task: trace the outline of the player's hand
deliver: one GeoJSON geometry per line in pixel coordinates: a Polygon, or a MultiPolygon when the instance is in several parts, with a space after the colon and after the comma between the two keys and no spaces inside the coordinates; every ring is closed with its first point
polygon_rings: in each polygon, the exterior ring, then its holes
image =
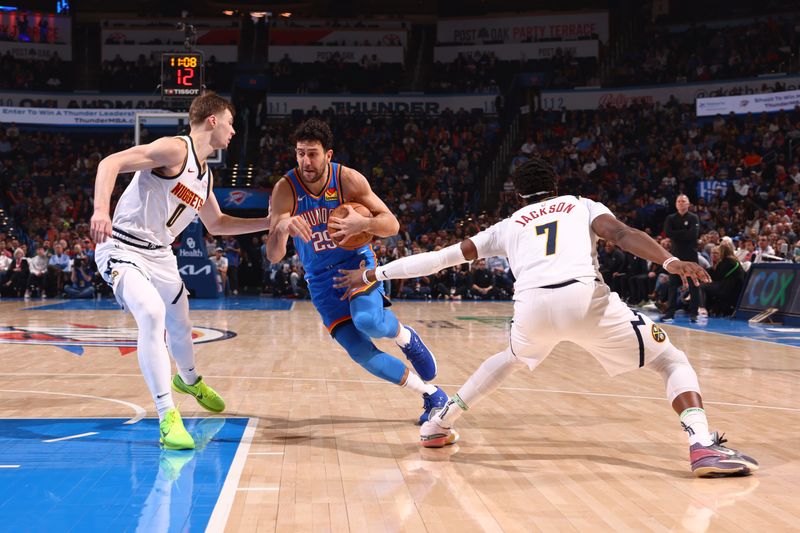
{"type": "Polygon", "coordinates": [[[346,289],[344,295],[339,299],[343,300],[347,299],[353,291],[357,290],[365,286],[363,279],[365,269],[363,260],[360,268],[355,270],[339,269],[340,276],[335,276],[333,279],[334,283],[333,288],[346,289]]]}
{"type": "Polygon", "coordinates": [[[682,261],[673,261],[667,265],[667,271],[671,274],[679,275],[682,281],[683,288],[688,288],[688,280],[691,279],[695,286],[699,286],[702,283],[707,283],[712,280],[706,270],[697,263],[688,261],[682,261]]]}
{"type": "Polygon", "coordinates": [[[353,235],[366,231],[369,223],[369,219],[360,214],[349,205],[344,205],[348,212],[347,218],[331,217],[328,220],[328,227],[330,235],[340,241],[345,239],[353,235]]]}
{"type": "Polygon", "coordinates": [[[112,228],[112,222],[108,212],[94,211],[90,223],[90,235],[93,241],[99,244],[105,242],[105,240],[111,236],[112,228]]]}
{"type": "Polygon", "coordinates": [[[312,235],[312,229],[306,220],[299,216],[295,216],[281,220],[278,224],[276,229],[293,237],[298,237],[305,242],[310,242],[312,235]]]}

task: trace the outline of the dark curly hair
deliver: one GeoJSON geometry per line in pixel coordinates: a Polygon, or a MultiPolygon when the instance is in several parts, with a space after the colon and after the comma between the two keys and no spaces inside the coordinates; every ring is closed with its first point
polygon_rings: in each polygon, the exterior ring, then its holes
{"type": "Polygon", "coordinates": [[[317,118],[311,118],[300,124],[295,130],[292,137],[294,143],[303,141],[310,142],[319,141],[324,151],[327,151],[333,148],[333,135],[331,130],[327,123],[317,118]]]}
{"type": "Polygon", "coordinates": [[[516,168],[512,175],[512,179],[516,192],[524,198],[533,200],[540,199],[557,194],[557,175],[551,165],[546,161],[538,157],[532,157],[516,168]]]}

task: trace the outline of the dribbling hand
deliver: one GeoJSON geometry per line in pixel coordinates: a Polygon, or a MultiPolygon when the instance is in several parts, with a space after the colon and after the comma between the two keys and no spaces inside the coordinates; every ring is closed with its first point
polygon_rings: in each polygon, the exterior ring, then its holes
{"type": "Polygon", "coordinates": [[[103,212],[95,211],[91,217],[90,226],[90,236],[95,243],[102,243],[111,236],[112,226],[111,218],[107,212],[103,212]]]}
{"type": "Polygon", "coordinates": [[[294,216],[287,219],[281,220],[277,229],[278,229],[287,233],[293,237],[298,237],[305,242],[309,242],[312,237],[312,229],[306,220],[299,216],[294,216]]]}

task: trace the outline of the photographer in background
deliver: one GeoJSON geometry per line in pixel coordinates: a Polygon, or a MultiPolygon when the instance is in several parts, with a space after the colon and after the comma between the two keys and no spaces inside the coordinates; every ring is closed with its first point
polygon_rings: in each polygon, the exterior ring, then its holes
{"type": "Polygon", "coordinates": [[[94,298],[94,288],[92,282],[93,273],[91,271],[85,256],[77,254],[73,261],[71,275],[71,284],[64,285],[64,290],[67,298],[79,299],[94,298]]]}

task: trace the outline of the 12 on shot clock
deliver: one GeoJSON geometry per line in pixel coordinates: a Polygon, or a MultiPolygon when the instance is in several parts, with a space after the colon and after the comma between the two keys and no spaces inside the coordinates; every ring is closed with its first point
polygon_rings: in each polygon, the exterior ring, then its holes
{"type": "Polygon", "coordinates": [[[163,53],[161,61],[161,92],[163,98],[178,98],[182,99],[193,98],[201,94],[203,86],[203,57],[201,53],[191,52],[187,53],[163,53]]]}

